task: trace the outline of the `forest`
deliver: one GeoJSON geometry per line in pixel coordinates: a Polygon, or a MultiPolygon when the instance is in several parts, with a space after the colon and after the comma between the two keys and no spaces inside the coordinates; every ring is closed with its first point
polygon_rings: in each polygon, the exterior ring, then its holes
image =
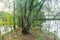
{"type": "Polygon", "coordinates": [[[59,37],[60,33],[60,10],[59,12],[60,8],[60,0],[0,0],[0,40],[60,40],[60,35],[59,37]]]}

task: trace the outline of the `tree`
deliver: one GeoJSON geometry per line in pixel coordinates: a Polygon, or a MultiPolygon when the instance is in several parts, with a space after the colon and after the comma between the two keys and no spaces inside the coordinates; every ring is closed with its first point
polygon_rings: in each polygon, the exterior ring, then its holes
{"type": "MultiPolygon", "coordinates": [[[[39,0],[16,0],[15,2],[16,2],[16,5],[17,7],[16,7],[17,16],[18,16],[18,21],[21,21],[22,24],[22,34],[29,34],[29,30],[30,30],[30,28],[33,23],[32,23],[37,15],[38,16],[41,11],[43,5],[45,3],[46,0],[42,0],[40,2],[38,2],[39,0]],[[20,18],[22,19],[20,20],[20,18]]],[[[40,15],[41,18],[45,18],[42,16],[42,13],[40,15]],[[42,16],[42,17],[41,16],[42,16]]],[[[19,23],[20,24],[20,22],[19,23]]],[[[44,14],[43,14],[44,15],[44,14]]],[[[42,23],[42,22],[41,23],[42,23]]]]}

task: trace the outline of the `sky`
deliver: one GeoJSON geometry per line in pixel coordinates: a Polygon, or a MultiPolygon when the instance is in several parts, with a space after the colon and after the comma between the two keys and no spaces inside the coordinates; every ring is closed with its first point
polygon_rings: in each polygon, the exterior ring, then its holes
{"type": "Polygon", "coordinates": [[[5,9],[4,4],[3,2],[0,2],[0,11],[3,11],[5,9]]]}
{"type": "MultiPolygon", "coordinates": [[[[4,0],[3,2],[0,2],[0,11],[9,11],[8,8],[5,7],[5,3],[4,2],[6,2],[6,0],[4,0]]],[[[58,2],[58,8],[57,5],[55,5],[54,1],[52,1],[52,9],[51,9],[52,11],[56,10],[56,11],[59,11],[58,9],[59,9],[60,6],[60,2],[58,2]],[[54,5],[55,5],[55,6],[54,5]],[[55,9],[56,8],[56,9],[55,9]]],[[[9,0],[11,3],[13,0],[9,0]]],[[[49,5],[50,7],[51,5],[49,5]]],[[[41,0],[38,0],[41,1],[41,0]]],[[[50,4],[51,4],[51,3],[50,4]]],[[[12,9],[12,8],[11,8],[12,9]]]]}
{"type": "MultiPolygon", "coordinates": [[[[9,6],[9,3],[7,2],[6,4],[6,0],[5,0],[1,2],[0,3],[0,11],[2,11],[9,12],[9,8],[5,6],[9,6]]],[[[11,6],[10,9],[13,10],[13,9],[12,5],[13,7],[12,3],[10,5],[11,6]]],[[[11,2],[13,1],[11,0],[8,1],[10,2],[11,2]]]]}

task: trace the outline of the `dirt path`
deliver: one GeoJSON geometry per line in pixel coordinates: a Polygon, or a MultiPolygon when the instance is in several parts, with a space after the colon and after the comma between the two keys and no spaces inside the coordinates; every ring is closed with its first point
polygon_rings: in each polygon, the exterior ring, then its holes
{"type": "Polygon", "coordinates": [[[17,28],[16,31],[14,31],[8,34],[4,35],[4,40],[38,40],[36,36],[39,32],[40,35],[40,33],[44,34],[42,36],[47,40],[52,40],[46,33],[41,30],[42,31],[38,30],[39,31],[35,30],[33,30],[29,33],[31,34],[23,35],[22,32],[21,34],[22,28],[17,28]]]}
{"type": "Polygon", "coordinates": [[[53,40],[50,36],[41,30],[41,32],[46,40],[53,40]]]}
{"type": "Polygon", "coordinates": [[[4,40],[37,40],[35,36],[32,34],[22,35],[21,33],[21,29],[18,29],[18,30],[8,34],[7,36],[7,33],[4,37],[4,40]]]}

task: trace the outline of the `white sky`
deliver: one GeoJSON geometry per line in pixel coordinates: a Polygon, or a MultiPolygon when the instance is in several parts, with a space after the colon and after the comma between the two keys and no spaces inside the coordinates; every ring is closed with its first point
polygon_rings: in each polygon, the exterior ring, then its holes
{"type": "MultiPolygon", "coordinates": [[[[5,6],[9,6],[7,0],[3,0],[5,1],[0,2],[0,11],[5,11],[9,12],[9,11],[8,7],[5,6]],[[7,2],[7,3],[6,4],[6,2],[7,2]]],[[[9,0],[9,2],[12,2],[14,0],[9,0]]],[[[10,4],[11,6],[12,7],[12,4],[10,4]]],[[[13,8],[9,8],[12,9],[13,9],[13,8]]]]}
{"type": "MultiPolygon", "coordinates": [[[[4,2],[6,2],[6,0],[3,0],[5,1],[3,2],[0,2],[0,11],[8,11],[8,8],[5,7],[5,3],[4,2]]],[[[57,12],[59,8],[58,8],[59,6],[60,8],[60,2],[58,2],[58,7],[57,7],[57,5],[54,6],[55,2],[54,4],[54,1],[52,1],[52,7],[54,8],[51,9],[52,11],[55,10],[54,7],[57,8],[57,10],[56,8],[57,12]]],[[[14,0],[9,0],[9,2],[12,2],[14,0]]],[[[42,0],[38,0],[40,1],[42,0]]],[[[51,6],[50,4],[49,6],[51,6]]]]}
{"type": "Polygon", "coordinates": [[[4,4],[2,1],[0,4],[0,11],[3,11],[5,9],[4,4]]]}

